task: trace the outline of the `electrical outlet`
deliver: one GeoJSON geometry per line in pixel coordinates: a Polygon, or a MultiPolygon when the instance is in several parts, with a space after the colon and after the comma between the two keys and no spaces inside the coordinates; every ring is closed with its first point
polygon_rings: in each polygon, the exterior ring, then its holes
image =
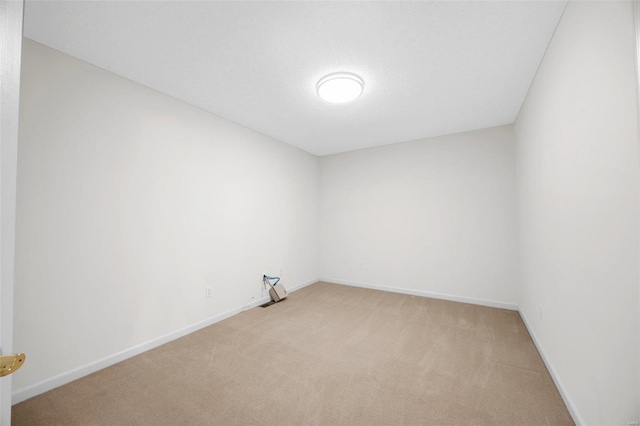
{"type": "Polygon", "coordinates": [[[363,270],[365,266],[365,263],[363,262],[359,262],[359,269],[363,270]]]}
{"type": "Polygon", "coordinates": [[[539,316],[540,320],[543,320],[543,309],[542,305],[539,305],[539,316]]]}
{"type": "Polygon", "coordinates": [[[205,289],[205,298],[211,298],[212,296],[212,286],[207,286],[205,289]]]}
{"type": "Polygon", "coordinates": [[[639,426],[639,422],[637,421],[631,421],[633,422],[628,422],[628,426],[639,426]]]}

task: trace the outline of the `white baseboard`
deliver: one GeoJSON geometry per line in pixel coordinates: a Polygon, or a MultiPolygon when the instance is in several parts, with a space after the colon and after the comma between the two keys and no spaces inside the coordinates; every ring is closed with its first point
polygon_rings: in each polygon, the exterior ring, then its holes
{"type": "Polygon", "coordinates": [[[577,410],[573,402],[569,396],[563,384],[545,353],[541,345],[529,323],[523,311],[519,309],[519,313],[536,347],[560,394],[574,422],[578,426],[586,425],[584,421],[577,410]]]}
{"type": "MultiPolygon", "coordinates": [[[[232,309],[176,331],[90,363],[72,370],[65,372],[14,392],[12,396],[12,404],[16,404],[90,374],[189,334],[235,315],[243,311],[269,302],[269,296],[253,300],[253,301],[240,307],[232,309]]],[[[382,286],[336,279],[325,278],[318,280],[312,280],[286,288],[288,292],[293,292],[320,281],[397,293],[434,298],[518,311],[527,329],[574,421],[579,426],[585,424],[571,400],[533,332],[524,314],[517,304],[498,302],[409,289],[382,286]]]]}
{"type": "MultiPolygon", "coordinates": [[[[233,316],[248,309],[262,305],[271,301],[270,297],[266,296],[252,301],[242,306],[211,317],[199,322],[114,354],[44,380],[22,389],[16,390],[12,395],[12,405],[16,404],[90,374],[172,341],[233,316]]],[[[287,292],[293,292],[314,283],[319,280],[311,280],[288,288],[287,292]]]]}
{"type": "Polygon", "coordinates": [[[325,282],[352,286],[372,289],[404,294],[418,296],[440,299],[485,306],[517,311],[519,309],[518,304],[493,301],[445,294],[425,291],[377,285],[330,278],[322,278],[319,280],[325,282]]]}
{"type": "Polygon", "coordinates": [[[289,287],[286,288],[288,292],[293,292],[301,289],[315,283],[319,281],[318,279],[314,279],[306,282],[289,287]]]}

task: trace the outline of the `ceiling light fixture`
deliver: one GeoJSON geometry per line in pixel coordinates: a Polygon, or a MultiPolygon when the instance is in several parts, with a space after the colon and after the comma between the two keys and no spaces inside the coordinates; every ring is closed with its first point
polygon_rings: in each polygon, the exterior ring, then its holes
{"type": "Polygon", "coordinates": [[[345,103],[354,100],[362,94],[364,87],[364,83],[361,77],[355,74],[347,72],[337,72],[325,76],[319,80],[316,87],[319,96],[326,101],[333,103],[345,103]]]}

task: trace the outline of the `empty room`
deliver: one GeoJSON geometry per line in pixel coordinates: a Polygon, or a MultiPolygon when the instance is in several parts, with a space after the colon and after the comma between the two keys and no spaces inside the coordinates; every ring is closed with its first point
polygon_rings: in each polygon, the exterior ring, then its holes
{"type": "Polygon", "coordinates": [[[638,425],[640,421],[640,224],[639,79],[640,3],[631,1],[69,1],[0,0],[0,425],[638,425]]]}

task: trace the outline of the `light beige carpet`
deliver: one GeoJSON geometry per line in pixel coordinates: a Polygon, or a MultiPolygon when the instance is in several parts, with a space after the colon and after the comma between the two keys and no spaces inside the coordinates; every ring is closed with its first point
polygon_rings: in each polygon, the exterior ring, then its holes
{"type": "Polygon", "coordinates": [[[255,308],[190,335],[14,406],[13,425],[250,425],[418,425],[435,424],[513,425],[574,424],[518,313],[512,311],[324,283],[318,283],[293,293],[287,300],[266,308],[255,308]]]}

